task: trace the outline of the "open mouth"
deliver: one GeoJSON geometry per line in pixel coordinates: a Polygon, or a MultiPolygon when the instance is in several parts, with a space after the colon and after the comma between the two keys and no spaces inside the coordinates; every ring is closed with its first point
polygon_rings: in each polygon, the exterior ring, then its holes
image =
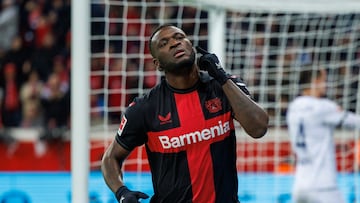
{"type": "Polygon", "coordinates": [[[185,51],[183,50],[179,50],[175,52],[174,57],[178,58],[184,55],[185,55],[185,51]]]}

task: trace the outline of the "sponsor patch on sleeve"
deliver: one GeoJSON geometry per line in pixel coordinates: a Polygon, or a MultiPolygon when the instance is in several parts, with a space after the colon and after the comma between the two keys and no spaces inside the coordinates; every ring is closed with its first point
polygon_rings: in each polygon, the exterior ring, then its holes
{"type": "Polygon", "coordinates": [[[127,122],[127,118],[124,116],[123,116],[119,126],[119,128],[117,132],[118,136],[121,136],[122,133],[124,128],[125,128],[125,126],[127,122]]]}

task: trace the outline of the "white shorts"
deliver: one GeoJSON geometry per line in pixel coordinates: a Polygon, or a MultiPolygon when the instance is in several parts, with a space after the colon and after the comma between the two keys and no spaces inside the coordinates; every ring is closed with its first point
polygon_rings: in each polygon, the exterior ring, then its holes
{"type": "Polygon", "coordinates": [[[336,188],[327,189],[307,190],[300,191],[302,190],[294,191],[293,192],[293,202],[296,203],[345,203],[345,201],[342,193],[336,188]]]}

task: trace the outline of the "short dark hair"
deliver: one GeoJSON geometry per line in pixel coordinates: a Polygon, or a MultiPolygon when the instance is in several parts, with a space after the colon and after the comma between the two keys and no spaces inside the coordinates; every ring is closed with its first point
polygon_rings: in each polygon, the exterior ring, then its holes
{"type": "Polygon", "coordinates": [[[171,24],[163,24],[161,25],[156,28],[155,29],[152,33],[149,39],[149,47],[150,53],[153,57],[154,55],[154,51],[152,45],[152,40],[155,34],[162,29],[166,27],[170,27],[172,26],[176,27],[175,25],[171,24]]]}
{"type": "Polygon", "coordinates": [[[319,69],[314,70],[309,67],[311,66],[305,66],[307,67],[302,67],[305,69],[300,72],[299,85],[307,85],[311,83],[312,79],[317,78],[321,75],[321,70],[319,69]]]}

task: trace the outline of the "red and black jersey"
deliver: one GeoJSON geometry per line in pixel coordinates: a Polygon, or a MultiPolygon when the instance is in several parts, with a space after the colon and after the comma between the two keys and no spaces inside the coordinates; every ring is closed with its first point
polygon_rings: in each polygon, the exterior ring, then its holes
{"type": "MultiPolygon", "coordinates": [[[[154,194],[151,200],[152,203],[188,203],[195,202],[234,203],[238,202],[238,185],[236,163],[236,139],[231,106],[220,85],[206,73],[201,72],[199,82],[192,88],[185,90],[180,90],[170,87],[165,80],[155,87],[147,94],[134,100],[127,109],[123,116],[116,138],[117,142],[127,150],[131,150],[137,146],[145,144],[152,175],[154,194]]],[[[239,79],[232,79],[246,94],[249,94],[245,86],[239,79]]]]}

